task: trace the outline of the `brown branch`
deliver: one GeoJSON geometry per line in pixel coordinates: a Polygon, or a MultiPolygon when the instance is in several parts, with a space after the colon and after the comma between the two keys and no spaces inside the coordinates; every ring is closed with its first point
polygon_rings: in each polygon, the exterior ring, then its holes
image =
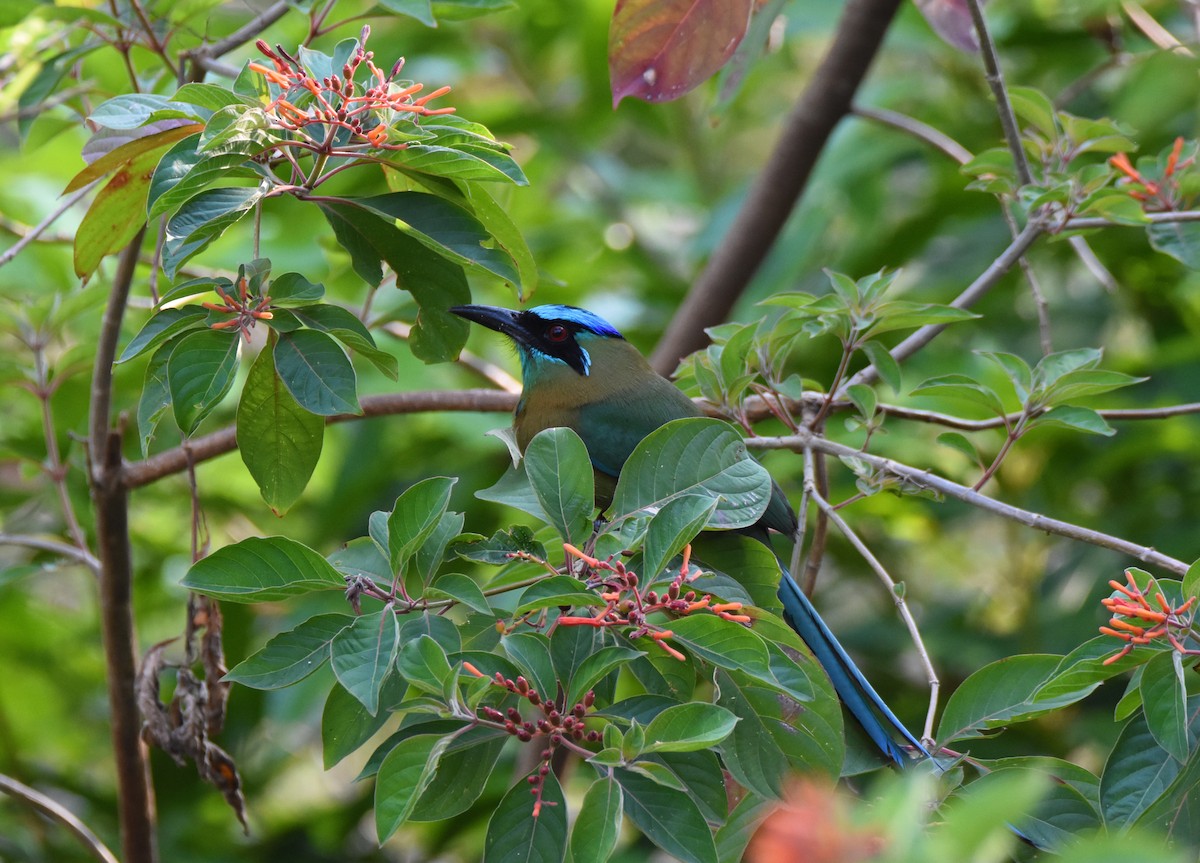
{"type": "MultiPolygon", "coordinates": [[[[1140,225],[1133,225],[1126,223],[1116,223],[1100,217],[1076,217],[1068,220],[1061,230],[1080,230],[1111,227],[1140,227],[1140,225]]],[[[1155,212],[1145,214],[1150,224],[1165,224],[1200,221],[1200,211],[1194,210],[1184,211],[1155,212]]]]}
{"type": "Polygon", "coordinates": [[[856,106],[852,107],[852,114],[901,131],[935,148],[962,166],[973,158],[973,154],[965,147],[939,130],[923,122],[902,113],[885,109],[856,106]]]}
{"type": "Polygon", "coordinates": [[[6,775],[0,775],[0,790],[17,799],[21,800],[45,815],[59,822],[80,841],[92,856],[103,863],[119,863],[115,855],[77,816],[53,799],[6,775]]]}
{"type": "Polygon", "coordinates": [[[147,754],[141,736],[141,721],[135,694],[137,650],[132,601],[132,563],[128,519],[128,494],[122,482],[121,428],[111,429],[112,369],[124,313],[145,232],[144,226],[120,255],[109,300],[104,311],[92,379],[89,424],[89,477],[95,513],[97,543],[101,568],[99,582],[101,618],[111,719],[111,729],[118,784],[123,863],[154,863],[157,859],[153,790],[150,782],[147,754]]]}
{"type": "MultiPolygon", "coordinates": [[[[364,411],[362,415],[347,414],[331,417],[326,421],[330,424],[382,416],[433,411],[478,412],[510,412],[515,408],[518,394],[496,390],[474,389],[454,391],[428,391],[393,393],[363,397],[359,402],[364,411]]],[[[124,486],[131,489],[143,486],[169,475],[181,472],[187,468],[188,455],[181,446],[125,466],[123,473],[124,486]]],[[[188,448],[194,462],[198,463],[232,451],[236,449],[236,429],[231,426],[188,442],[188,448]]]]}
{"type": "Polygon", "coordinates": [[[984,64],[986,81],[992,91],[1004,136],[1013,159],[1019,184],[1025,186],[1033,182],[1015,116],[1006,89],[995,46],[987,27],[980,0],[966,0],[970,12],[980,47],[980,53],[984,64]]]}
{"type": "Polygon", "coordinates": [[[1017,522],[1032,529],[1076,540],[1131,556],[1141,562],[1182,577],[1189,570],[1189,564],[1153,549],[1121,538],[1028,511],[999,501],[959,484],[936,475],[927,470],[917,468],[886,458],[866,453],[852,447],[829,440],[802,429],[794,436],[746,439],[748,446],[765,449],[786,449],[801,453],[807,448],[839,457],[852,457],[881,471],[907,481],[918,487],[930,489],[983,510],[1017,522]]]}
{"type": "Polygon", "coordinates": [[[82,188],[77,190],[68,197],[53,211],[35,226],[22,235],[14,245],[0,254],[0,266],[7,264],[17,256],[26,246],[34,241],[71,207],[92,190],[100,180],[96,180],[82,188]]]}
{"type": "Polygon", "coordinates": [[[879,48],[899,5],[899,0],[848,0],[830,49],[789,116],[774,151],[744,201],[734,223],[686,297],[655,350],[650,363],[663,374],[672,371],[681,357],[706,345],[705,328],[723,321],[766,257],[805,188],[813,167],[838,122],[850,112],[853,98],[879,48]]]}

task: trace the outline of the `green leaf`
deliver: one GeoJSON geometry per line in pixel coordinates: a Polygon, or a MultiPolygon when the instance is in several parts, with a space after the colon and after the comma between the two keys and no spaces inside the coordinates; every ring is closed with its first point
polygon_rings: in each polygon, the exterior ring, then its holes
{"type": "MultiPolygon", "coordinates": [[[[307,327],[325,332],[368,360],[393,381],[398,378],[398,365],[395,357],[377,347],[372,335],[357,317],[342,307],[330,304],[314,304],[297,307],[292,314],[297,322],[307,327]]],[[[283,279],[292,274],[284,274],[283,279]]],[[[276,288],[273,282],[272,291],[276,288]]]]}
{"type": "Polygon", "coordinates": [[[558,688],[558,681],[550,653],[548,638],[540,633],[519,632],[502,637],[501,643],[506,654],[522,671],[529,683],[538,693],[546,698],[553,698],[558,688]]]}
{"type": "Polygon", "coordinates": [[[590,654],[572,668],[569,691],[567,693],[565,704],[569,708],[582,701],[586,693],[610,672],[643,655],[639,652],[625,647],[608,645],[590,654]]]}
{"type": "Polygon", "coordinates": [[[437,528],[448,506],[451,492],[458,479],[443,477],[431,477],[414,484],[399,496],[388,519],[388,547],[391,566],[396,571],[403,571],[411,558],[437,528]]]}
{"type": "Polygon", "coordinates": [[[376,778],[375,801],[375,818],[378,837],[381,844],[399,829],[409,818],[419,797],[423,794],[432,778],[439,760],[453,737],[437,734],[423,734],[407,738],[392,748],[381,764],[376,778]]]}
{"type": "Polygon", "coordinates": [[[876,320],[866,328],[864,334],[874,338],[885,332],[901,329],[911,329],[928,325],[943,325],[977,319],[981,316],[966,310],[946,305],[898,300],[893,300],[874,306],[872,310],[876,320]]]}
{"type": "Polygon", "coordinates": [[[1154,249],[1179,261],[1190,269],[1200,269],[1200,222],[1154,222],[1147,227],[1147,234],[1151,245],[1154,249]]]}
{"type": "Polygon", "coordinates": [[[447,573],[437,578],[424,594],[425,599],[437,600],[444,598],[454,600],[474,610],[487,615],[495,614],[482,590],[473,578],[457,573],[447,573]]]}
{"type": "Polygon", "coordinates": [[[1196,596],[1200,596],[1200,560],[1196,560],[1188,569],[1182,581],[1182,593],[1185,600],[1190,597],[1196,596]]]}
{"type": "Polygon", "coordinates": [[[682,752],[706,749],[722,741],[731,733],[739,718],[724,708],[713,704],[693,702],[669,708],[656,716],[645,729],[646,745],[643,751],[652,752],[682,752]]]}
{"type": "Polygon", "coordinates": [[[1049,138],[1058,138],[1057,113],[1052,102],[1044,93],[1031,87],[1011,86],[1008,90],[1013,109],[1017,117],[1029,124],[1049,138]]]}
{"type": "Polygon", "coordinates": [[[643,550],[643,564],[641,572],[645,578],[653,578],[662,572],[670,560],[683,550],[707,524],[718,506],[719,500],[703,496],[689,495],[672,499],[654,515],[646,532],[643,550]]]}
{"type": "Polygon", "coordinates": [[[322,665],[330,657],[330,644],[335,636],[355,621],[351,615],[333,613],[317,615],[304,621],[292,629],[275,636],[261,649],[237,665],[223,676],[223,682],[234,682],[256,689],[276,689],[288,686],[302,680],[322,665]]]}
{"type": "Polygon", "coordinates": [[[325,769],[331,768],[356,751],[379,731],[392,715],[391,711],[402,701],[408,686],[399,676],[392,674],[386,678],[381,696],[381,708],[372,716],[361,702],[335,681],[325,702],[321,717],[322,755],[325,769]]]}
{"type": "Polygon", "coordinates": [[[489,538],[467,543],[457,543],[451,546],[451,551],[464,559],[495,565],[507,564],[513,559],[509,556],[519,552],[529,553],[540,559],[546,559],[546,551],[544,546],[535,540],[532,530],[524,526],[515,526],[509,529],[497,531],[489,538]]]}
{"type": "Polygon", "coordinates": [[[320,416],[333,416],[345,413],[360,414],[361,410],[356,393],[356,378],[353,367],[343,351],[328,335],[310,330],[299,330],[294,332],[281,334],[274,348],[274,358],[278,376],[296,400],[304,409],[320,416]]]}
{"type": "Polygon", "coordinates": [[[580,547],[584,544],[592,532],[592,515],[595,507],[594,472],[586,446],[573,430],[566,428],[550,428],[540,432],[530,441],[525,451],[524,466],[533,491],[547,516],[564,541],[580,547]]]}
{"type": "Polygon", "coordinates": [[[435,696],[441,696],[453,672],[444,649],[430,635],[421,635],[415,639],[406,641],[398,656],[397,666],[401,674],[410,685],[422,691],[435,696]]]}
{"type": "Polygon", "coordinates": [[[535,292],[540,278],[537,264],[523,236],[508,214],[481,184],[459,181],[455,183],[469,203],[475,215],[495,241],[512,259],[517,269],[518,279],[515,283],[518,299],[523,301],[535,292]]]}
{"type": "Polygon", "coordinates": [[[199,150],[200,134],[194,134],[177,142],[159,160],[150,179],[146,203],[149,219],[155,219],[173,211],[190,199],[218,181],[235,180],[261,181],[261,176],[252,166],[246,154],[234,152],[217,155],[199,150]]]}
{"type": "Polygon", "coordinates": [[[239,454],[258,486],[264,500],[276,515],[283,515],[302,494],[321,455],[325,421],[301,407],[277,375],[271,349],[263,349],[252,365],[243,388],[237,411],[236,434],[239,454]]]}
{"type": "Polygon", "coordinates": [[[171,405],[171,396],[167,374],[169,358],[175,346],[167,343],[153,355],[147,368],[137,408],[137,421],[139,441],[143,458],[148,455],[150,444],[153,439],[158,423],[171,405]]]}
{"type": "Polygon", "coordinates": [[[1003,370],[1013,386],[1019,400],[1023,405],[1028,400],[1030,392],[1034,389],[1033,373],[1027,363],[1021,358],[1013,354],[1004,352],[992,352],[984,351],[979,354],[992,361],[1003,370]]]}
{"type": "Polygon", "coordinates": [[[331,660],[335,675],[344,688],[362,703],[369,713],[376,714],[379,707],[381,690],[396,658],[399,636],[396,615],[389,606],[380,611],[356,617],[352,625],[341,630],[331,641],[331,660]]]}
{"type": "Polygon", "coordinates": [[[180,584],[187,589],[225,600],[240,602],[269,602],[321,589],[344,589],[345,579],[316,552],[292,539],[278,537],[252,537],[222,548],[192,565],[180,584]]]}
{"type": "MultiPolygon", "coordinates": [[[[144,211],[150,173],[166,148],[165,144],[159,148],[138,152],[121,163],[112,177],[96,195],[75,232],[74,247],[74,274],[85,280],[91,276],[105,256],[119,252],[131,242],[146,222],[144,211]]],[[[125,147],[132,147],[143,142],[136,141],[125,147]]]]}
{"type": "Polygon", "coordinates": [[[776,801],[749,792],[738,803],[729,814],[724,824],[717,830],[715,839],[719,860],[723,863],[736,863],[743,860],[746,848],[752,837],[767,815],[778,805],[776,801]]]}
{"type": "Polygon", "coordinates": [[[529,587],[522,593],[514,614],[521,615],[544,608],[552,608],[560,606],[600,606],[605,603],[596,592],[588,591],[582,582],[570,576],[550,576],[529,587]]]}
{"type": "Polygon", "coordinates": [[[1053,674],[1060,664],[1062,657],[1046,654],[1030,654],[1010,657],[996,661],[975,672],[955,690],[947,703],[939,725],[937,738],[945,746],[954,741],[984,736],[982,732],[1047,713],[1078,700],[1088,693],[1068,694],[1059,699],[1041,701],[1036,698],[1039,689],[1053,674]]]}
{"type": "Polygon", "coordinates": [[[711,831],[697,805],[687,794],[661,785],[646,777],[628,770],[616,768],[614,775],[624,794],[624,808],[631,821],[657,846],[685,863],[717,863],[716,849],[711,831]]]}
{"type": "Polygon", "coordinates": [[[989,387],[964,375],[958,374],[949,374],[928,379],[911,391],[911,395],[922,395],[961,399],[981,405],[997,416],[1004,416],[1006,411],[1003,401],[997,393],[989,387]]]}
{"type": "Polygon", "coordinates": [[[489,247],[492,238],[477,219],[466,210],[437,195],[411,191],[402,191],[367,198],[346,200],[382,216],[400,221],[407,229],[408,234],[436,253],[459,264],[513,283],[518,280],[517,271],[511,258],[502,250],[489,247]]]}
{"type": "Polygon", "coordinates": [[[506,742],[511,738],[505,731],[481,727],[463,729],[453,740],[439,760],[434,775],[409,817],[412,822],[445,821],[467,811],[485,791],[491,791],[488,780],[492,774],[506,742]]]}
{"type": "Polygon", "coordinates": [[[232,388],[237,369],[239,340],[236,334],[206,329],[183,337],[170,355],[167,367],[167,376],[176,423],[189,436],[196,428],[217,406],[232,388]]]}
{"type": "Polygon", "coordinates": [[[461,267],[427,249],[420,243],[402,232],[391,222],[352,206],[340,203],[324,203],[319,206],[333,228],[338,241],[349,253],[355,270],[371,285],[377,286],[382,279],[381,262],[387,262],[395,273],[397,287],[410,292],[420,308],[409,342],[414,355],[426,363],[443,362],[455,359],[465,343],[469,327],[466,321],[448,312],[449,307],[470,302],[470,291],[461,267]]]}
{"type": "MultiPolygon", "coordinates": [[[[510,466],[495,484],[486,489],[477,490],[474,495],[477,499],[503,504],[527,513],[545,523],[550,523],[550,519],[543,508],[529,481],[522,462],[520,467],[510,466]]],[[[540,558],[545,559],[544,553],[540,558]]]]}
{"type": "Polygon", "coordinates": [[[185,306],[181,308],[168,308],[155,313],[129,343],[116,362],[118,364],[126,362],[146,352],[156,348],[182,332],[203,326],[208,311],[196,306],[185,306]]]}
{"type": "Polygon", "coordinates": [[[1028,427],[1047,425],[1054,425],[1095,434],[1107,436],[1114,436],[1116,432],[1103,418],[1100,414],[1090,408],[1062,405],[1054,408],[1038,416],[1028,424],[1028,427]]]}
{"type": "Polygon", "coordinates": [[[737,670],[773,682],[766,645],[756,634],[741,624],[718,617],[712,614],[696,613],[670,623],[671,640],[675,645],[684,647],[697,657],[705,660],[721,668],[737,670]]]}
{"type": "Polygon", "coordinates": [[[530,786],[525,777],[512,786],[491,814],[484,843],[483,863],[559,863],[566,859],[568,829],[566,803],[557,777],[551,771],[542,780],[541,794],[536,797],[530,793],[530,786]]]}
{"type": "Polygon", "coordinates": [[[1089,694],[1102,682],[1146,662],[1160,648],[1150,647],[1139,647],[1122,659],[1114,662],[1108,662],[1117,650],[1111,637],[1101,635],[1081,644],[1063,659],[1052,675],[1035,694],[1035,701],[1058,701],[1066,697],[1076,700],[1089,694]]]}
{"type": "Polygon", "coordinates": [[[1138,715],[1126,725],[1109,755],[1101,777],[1100,798],[1104,820],[1110,830],[1122,829],[1133,823],[1165,793],[1181,771],[1182,765],[1158,745],[1144,715],[1138,715]]]}
{"type": "Polygon", "coordinates": [[[379,5],[392,12],[414,18],[429,27],[436,27],[437,23],[433,15],[430,0],[380,0],[379,5]]]}
{"type": "Polygon", "coordinates": [[[637,446],[622,469],[611,510],[620,518],[643,510],[658,509],[677,497],[692,495],[720,499],[708,526],[729,529],[749,527],[761,517],[770,499],[772,484],[766,470],[748,454],[744,443],[735,429],[723,421],[707,418],[687,418],[670,422],[651,433],[637,446]]]}
{"type": "MultiPolygon", "coordinates": [[[[318,302],[324,297],[325,289],[321,283],[313,283],[299,273],[289,272],[281,275],[271,281],[269,291],[273,308],[286,308],[303,307],[318,302]]],[[[354,322],[358,323],[358,319],[350,315],[354,322]]]]}
{"type": "Polygon", "coordinates": [[[219,188],[205,190],[187,200],[167,223],[165,241],[163,247],[163,271],[173,280],[182,264],[201,251],[230,227],[246,215],[261,198],[262,192],[257,188],[219,188]]]}
{"type": "Polygon", "coordinates": [[[1188,736],[1188,718],[1186,712],[1186,700],[1187,696],[1182,657],[1176,650],[1162,651],[1145,665],[1140,686],[1143,707],[1149,730],[1160,747],[1182,763],[1187,760],[1190,746],[1188,736]]]}
{"type": "Polygon", "coordinates": [[[620,785],[611,777],[602,776],[594,781],[585,794],[579,808],[579,812],[571,833],[570,846],[573,863],[605,863],[611,855],[619,838],[623,812],[623,799],[620,785]]]}
{"type": "Polygon", "coordinates": [[[965,436],[956,432],[949,432],[938,435],[937,442],[941,444],[956,450],[967,456],[970,460],[976,464],[981,464],[982,460],[977,449],[971,441],[965,436]]]}

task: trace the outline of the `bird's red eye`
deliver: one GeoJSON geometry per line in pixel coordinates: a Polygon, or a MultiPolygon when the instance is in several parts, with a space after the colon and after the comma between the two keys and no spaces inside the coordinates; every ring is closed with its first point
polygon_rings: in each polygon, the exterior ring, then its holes
{"type": "Polygon", "coordinates": [[[555,324],[546,329],[546,337],[553,342],[562,342],[566,340],[568,336],[568,329],[564,326],[560,324],[555,324]]]}

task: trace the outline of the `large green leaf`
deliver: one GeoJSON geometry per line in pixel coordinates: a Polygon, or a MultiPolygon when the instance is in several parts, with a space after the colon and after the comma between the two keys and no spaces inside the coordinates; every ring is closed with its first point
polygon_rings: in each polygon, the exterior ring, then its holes
{"type": "Polygon", "coordinates": [[[170,355],[167,366],[167,378],[176,422],[185,434],[191,434],[196,428],[217,406],[233,386],[238,364],[239,339],[236,333],[222,332],[207,329],[183,337],[170,355]]]}
{"type": "Polygon", "coordinates": [[[345,413],[361,413],[357,395],[355,371],[344,352],[330,336],[313,330],[299,330],[294,332],[281,334],[274,348],[274,360],[278,376],[297,402],[306,410],[321,416],[332,416],[345,413]]]}
{"type": "Polygon", "coordinates": [[[163,247],[163,270],[173,280],[180,266],[205,248],[231,226],[244,217],[261,198],[262,192],[259,188],[219,188],[205,190],[187,200],[167,222],[166,237],[163,247]]]}
{"type": "Polygon", "coordinates": [[[213,154],[199,151],[200,136],[197,132],[179,141],[158,160],[150,181],[147,198],[148,216],[153,219],[171,212],[215,182],[229,180],[261,180],[260,175],[252,168],[247,155],[240,153],[213,154]]]}
{"type": "Polygon", "coordinates": [[[411,292],[419,307],[418,317],[410,338],[410,346],[415,356],[428,363],[448,361],[456,357],[466,341],[469,323],[447,311],[450,307],[470,302],[470,293],[462,267],[433,252],[395,226],[393,222],[351,205],[338,202],[320,204],[322,211],[333,228],[338,241],[350,255],[355,271],[371,285],[378,285],[382,279],[381,262],[386,262],[396,274],[397,287],[411,292]]]}
{"type": "Polygon", "coordinates": [[[345,199],[382,216],[398,220],[406,226],[409,234],[431,250],[460,264],[500,278],[515,284],[519,277],[513,261],[503,250],[490,247],[492,237],[478,220],[467,211],[440,196],[420,192],[402,191],[361,199],[345,199]]]}
{"type": "Polygon", "coordinates": [[[566,542],[582,546],[591,534],[594,505],[594,472],[585,444],[573,430],[566,428],[550,428],[537,434],[526,448],[524,466],[532,488],[548,518],[566,542]]]}
{"type": "Polygon", "coordinates": [[[1145,665],[1140,684],[1143,708],[1149,729],[1159,746],[1181,762],[1187,760],[1190,747],[1186,706],[1187,690],[1181,653],[1173,650],[1160,652],[1145,665]]]}
{"type": "Polygon", "coordinates": [[[622,469],[611,510],[618,518],[644,510],[656,511],[675,498],[691,495],[720,499],[709,522],[710,526],[722,528],[744,528],[753,524],[763,515],[771,495],[771,480],[765,469],[749,455],[739,433],[728,423],[710,418],[687,418],[670,422],[651,433],[637,446],[622,469]]]}
{"type": "Polygon", "coordinates": [[[316,590],[345,588],[345,579],[315,551],[291,539],[276,537],[252,537],[222,548],[194,563],[180,584],[187,589],[226,600],[241,602],[269,602],[316,590]]]}
{"type": "Polygon", "coordinates": [[[1144,715],[1139,714],[1128,722],[1110,753],[1101,776],[1100,798],[1105,824],[1112,830],[1122,829],[1132,824],[1168,790],[1181,771],[1182,765],[1158,745],[1144,715]]]}
{"type": "Polygon", "coordinates": [[[619,784],[612,777],[601,777],[596,779],[588,789],[580,805],[578,816],[572,829],[570,843],[572,859],[577,863],[605,863],[613,852],[620,834],[623,810],[622,792],[619,784]]]}
{"type": "Polygon", "coordinates": [[[376,780],[375,799],[375,818],[379,842],[383,842],[399,829],[410,816],[417,801],[432,779],[439,760],[453,738],[440,734],[422,734],[405,739],[392,748],[380,766],[376,780]]]}
{"type": "Polygon", "coordinates": [[[437,528],[449,504],[451,491],[457,480],[445,477],[431,477],[414,484],[399,496],[388,519],[388,545],[390,562],[394,571],[402,571],[410,559],[437,528]]]}
{"type": "Polygon", "coordinates": [[[283,515],[301,495],[320,458],[324,432],[324,420],[300,406],[276,373],[272,351],[264,348],[253,363],[243,388],[237,411],[236,434],[239,453],[269,507],[278,515],[283,515]]]}
{"type": "Polygon", "coordinates": [[[206,310],[198,306],[185,306],[180,308],[167,308],[155,313],[129,343],[119,357],[116,363],[123,363],[159,346],[182,332],[202,326],[208,314],[206,310]]]}
{"type": "Polygon", "coordinates": [[[706,749],[724,740],[732,731],[739,718],[721,706],[700,702],[693,702],[669,708],[656,716],[645,729],[646,744],[643,752],[683,752],[706,749]]]}
{"type": "Polygon", "coordinates": [[[954,741],[982,736],[985,731],[1050,712],[1078,700],[1086,694],[1067,693],[1061,699],[1035,700],[1039,688],[1051,677],[1061,661],[1062,657],[1045,654],[1030,654],[1010,657],[996,661],[975,672],[954,691],[946,705],[939,726],[937,737],[942,744],[947,745],[954,741]]]}
{"type": "Polygon", "coordinates": [[[624,793],[625,812],[639,829],[657,846],[685,863],[718,863],[712,833],[696,803],[685,793],[662,785],[638,773],[618,768],[613,773],[624,793]]]}
{"type": "Polygon", "coordinates": [[[696,495],[689,495],[671,500],[654,515],[646,532],[643,550],[643,577],[656,578],[664,569],[669,561],[694,539],[710,520],[719,503],[718,499],[696,495]]]}
{"type": "Polygon", "coordinates": [[[237,665],[223,676],[223,681],[234,682],[256,689],[277,689],[293,684],[306,677],[329,659],[330,644],[335,636],[354,622],[354,618],[348,614],[332,613],[311,617],[290,630],[273,637],[264,647],[237,665]]]}
{"type": "Polygon", "coordinates": [[[378,713],[381,690],[396,658],[399,640],[399,632],[395,612],[388,606],[379,611],[358,616],[350,626],[344,628],[333,637],[331,644],[331,661],[335,675],[344,688],[362,703],[370,714],[378,713]]]}
{"type": "Polygon", "coordinates": [[[484,845],[483,863],[559,863],[566,859],[567,841],[567,808],[561,787],[555,774],[551,772],[543,776],[541,792],[537,798],[531,793],[529,784],[524,777],[512,787],[496,807],[489,820],[484,845]]]}

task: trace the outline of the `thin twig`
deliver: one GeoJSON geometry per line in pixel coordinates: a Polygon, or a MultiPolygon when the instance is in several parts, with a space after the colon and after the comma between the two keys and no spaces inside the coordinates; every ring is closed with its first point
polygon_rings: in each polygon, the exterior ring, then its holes
{"type": "Polygon", "coordinates": [[[747,446],[765,449],[786,449],[801,453],[806,447],[838,457],[852,457],[881,471],[907,481],[920,488],[928,488],[986,511],[1017,522],[1035,530],[1065,537],[1122,553],[1147,564],[1180,576],[1186,574],[1189,564],[1153,549],[1121,538],[1021,509],[994,499],[923,469],[917,468],[886,458],[865,453],[859,450],[801,430],[793,436],[747,439],[747,446]]]}
{"type": "Polygon", "coordinates": [[[1019,128],[1008,95],[995,46],[987,27],[980,0],[966,0],[975,29],[985,70],[985,77],[995,99],[1001,125],[1008,148],[1012,155],[1019,184],[1025,186],[1033,181],[1021,140],[1019,128]]]}
{"type": "MultiPolygon", "coordinates": [[[[1008,427],[1020,418],[1022,412],[1014,412],[1006,415],[976,420],[966,419],[942,413],[903,406],[879,403],[878,411],[899,418],[929,423],[966,431],[980,431],[1008,427]]],[[[1098,414],[1105,419],[1113,421],[1140,420],[1155,420],[1200,413],[1200,403],[1188,403],[1155,408],[1117,409],[1097,410],[1098,414]]],[[[851,408],[851,403],[842,401],[835,403],[835,409],[851,408]]],[[[1039,416],[1044,410],[1031,415],[1039,416]]]]}
{"type": "MultiPolygon", "coordinates": [[[[1143,227],[1139,225],[1131,225],[1127,223],[1116,223],[1100,217],[1073,217],[1057,230],[1081,230],[1112,227],[1143,227]]],[[[1145,213],[1149,224],[1167,224],[1200,221],[1200,211],[1194,210],[1145,213]]]]}
{"type": "Polygon", "coordinates": [[[1085,237],[1076,234],[1067,240],[1081,262],[1109,294],[1116,294],[1121,286],[1113,274],[1095,254],[1085,237]]]}
{"type": "Polygon", "coordinates": [[[851,108],[853,114],[899,130],[935,148],[959,164],[965,164],[973,158],[973,154],[966,148],[939,130],[923,122],[904,114],[892,110],[855,105],[851,108]]]}
{"type": "MultiPolygon", "coordinates": [[[[1048,355],[1053,352],[1053,346],[1048,304],[1037,277],[1030,262],[1026,256],[1020,256],[1018,263],[1034,301],[1038,322],[1039,338],[1043,355],[1048,355]]],[[[1009,202],[1003,200],[1001,209],[1011,236],[1015,239],[1019,234],[1019,226],[1009,202]]]]}
{"type": "Polygon", "coordinates": [[[77,816],[53,799],[7,775],[0,774],[0,790],[28,804],[45,815],[57,821],[76,837],[92,856],[103,863],[119,863],[118,859],[108,847],[77,816]]]}
{"type": "Polygon", "coordinates": [[[77,190],[61,202],[59,206],[34,227],[30,229],[11,247],[0,254],[0,266],[4,266],[12,260],[28,245],[34,241],[70,208],[87,194],[100,181],[99,179],[77,190]]]}
{"type": "MultiPolygon", "coordinates": [[[[926,675],[930,690],[930,699],[921,740],[933,740],[933,726],[937,711],[940,688],[940,682],[915,621],[896,582],[860,538],[827,500],[817,492],[815,486],[806,481],[806,493],[810,495],[813,501],[846,538],[877,576],[884,584],[909,632],[926,675]]],[[[812,460],[812,449],[805,449],[805,460],[812,460]]]]}
{"type": "Polygon", "coordinates": [[[100,568],[100,563],[91,553],[68,543],[57,540],[21,534],[0,533],[0,545],[11,545],[24,547],[56,554],[73,560],[89,568],[94,572],[98,572],[100,568]]]}

